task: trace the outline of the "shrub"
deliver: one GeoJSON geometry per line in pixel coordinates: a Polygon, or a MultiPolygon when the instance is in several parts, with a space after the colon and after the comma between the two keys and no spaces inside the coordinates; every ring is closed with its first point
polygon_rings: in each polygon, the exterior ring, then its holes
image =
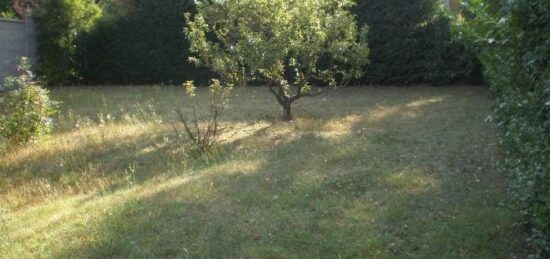
{"type": "Polygon", "coordinates": [[[195,13],[194,0],[166,0],[162,1],[140,0],[128,0],[126,1],[107,1],[104,7],[104,14],[93,29],[83,34],[78,43],[78,56],[79,70],[87,84],[180,84],[187,80],[194,80],[204,84],[209,82],[200,78],[208,78],[203,71],[197,69],[187,62],[189,46],[183,32],[185,21],[183,14],[187,12],[195,13]]]}
{"type": "Polygon", "coordinates": [[[50,117],[54,114],[56,105],[48,98],[48,91],[40,86],[39,82],[35,81],[30,70],[30,64],[26,58],[22,58],[19,67],[19,75],[15,77],[7,77],[0,87],[0,109],[2,112],[0,115],[0,136],[14,145],[24,144],[30,141],[34,141],[45,135],[50,131],[52,124],[50,117]]]}
{"type": "Polygon", "coordinates": [[[196,87],[192,81],[188,81],[184,85],[187,95],[192,99],[193,111],[193,117],[191,122],[185,116],[181,110],[177,110],[181,122],[187,135],[189,142],[188,150],[194,154],[201,155],[210,152],[217,142],[217,138],[219,133],[219,118],[228,107],[228,97],[233,87],[227,86],[222,86],[221,82],[214,79],[209,87],[210,98],[208,117],[205,122],[206,126],[200,127],[196,111],[197,105],[195,98],[196,87]]]}
{"type": "Polygon", "coordinates": [[[59,85],[72,84],[79,81],[79,76],[76,69],[77,65],[75,58],[77,37],[92,26],[101,13],[99,6],[92,0],[47,0],[42,7],[35,12],[34,17],[36,21],[38,32],[38,73],[42,80],[49,85],[59,85]]]}
{"type": "Polygon", "coordinates": [[[530,241],[539,248],[539,255],[550,256],[550,14],[550,2],[546,0],[489,1],[469,0],[464,3],[468,8],[467,18],[463,28],[464,38],[469,40],[473,47],[481,50],[480,56],[486,71],[491,87],[497,96],[494,119],[501,131],[501,143],[506,155],[501,166],[515,177],[515,192],[523,208],[523,212],[532,231],[530,241]]]}

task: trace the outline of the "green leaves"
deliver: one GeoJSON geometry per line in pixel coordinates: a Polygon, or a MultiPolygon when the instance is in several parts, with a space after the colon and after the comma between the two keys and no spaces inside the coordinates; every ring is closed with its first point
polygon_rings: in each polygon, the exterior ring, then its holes
{"type": "Polygon", "coordinates": [[[209,67],[224,80],[240,84],[253,80],[274,80],[288,79],[294,83],[304,80],[304,75],[310,81],[313,76],[322,77],[324,82],[328,82],[337,77],[346,78],[359,75],[362,67],[368,60],[368,49],[365,35],[367,30],[358,31],[354,16],[347,10],[354,2],[329,0],[319,1],[297,1],[277,0],[273,1],[251,0],[240,1],[230,0],[221,2],[202,1],[197,4],[198,12],[196,16],[187,15],[188,23],[185,32],[191,43],[192,62],[209,67]],[[285,73],[290,69],[299,70],[302,77],[289,78],[285,73]]]}
{"type": "Polygon", "coordinates": [[[52,126],[51,117],[55,112],[56,103],[50,101],[48,96],[49,92],[40,86],[38,82],[34,81],[34,77],[30,71],[30,65],[28,59],[22,58],[19,67],[19,76],[15,77],[8,77],[4,79],[3,85],[0,85],[0,111],[0,138],[6,139],[13,145],[25,144],[31,141],[35,141],[49,132],[52,126]]]}
{"type": "Polygon", "coordinates": [[[514,189],[523,211],[529,221],[531,229],[530,242],[539,247],[538,254],[542,257],[550,256],[550,161],[550,112],[548,105],[550,98],[550,40],[550,2],[543,0],[518,0],[509,2],[468,0],[469,18],[465,22],[463,34],[471,40],[473,46],[481,49],[481,59],[485,67],[489,82],[496,95],[495,120],[501,131],[501,144],[507,153],[502,164],[502,169],[512,174],[515,178],[514,189]]]}
{"type": "Polygon", "coordinates": [[[50,85],[58,85],[75,83],[79,78],[77,73],[76,50],[76,41],[79,34],[87,30],[93,25],[95,20],[101,16],[101,10],[97,4],[92,0],[47,0],[39,11],[34,16],[37,22],[38,30],[38,47],[39,57],[38,72],[45,82],[50,85]]]}
{"type": "Polygon", "coordinates": [[[187,14],[187,25],[185,32],[190,42],[191,62],[208,67],[227,84],[244,85],[252,81],[261,82],[269,86],[271,91],[285,110],[285,119],[290,119],[290,104],[301,97],[311,95],[311,86],[314,81],[334,86],[347,83],[350,79],[360,77],[363,73],[362,67],[368,62],[369,51],[366,40],[367,29],[358,29],[355,18],[348,10],[355,2],[348,0],[228,0],[224,1],[198,1],[197,6],[198,13],[194,16],[187,14]]]}

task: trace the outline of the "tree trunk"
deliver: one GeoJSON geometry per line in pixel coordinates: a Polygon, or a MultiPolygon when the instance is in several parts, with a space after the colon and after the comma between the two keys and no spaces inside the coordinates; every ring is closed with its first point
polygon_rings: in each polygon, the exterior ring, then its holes
{"type": "Polygon", "coordinates": [[[292,121],[293,117],[292,118],[291,106],[291,102],[292,101],[288,100],[286,102],[282,104],[283,108],[283,120],[286,121],[292,121]]]}

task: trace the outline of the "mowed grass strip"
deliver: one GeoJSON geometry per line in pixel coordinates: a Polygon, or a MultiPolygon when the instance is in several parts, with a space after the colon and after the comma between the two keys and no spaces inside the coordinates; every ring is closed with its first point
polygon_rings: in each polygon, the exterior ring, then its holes
{"type": "MultiPolygon", "coordinates": [[[[181,88],[145,87],[64,88],[52,89],[52,98],[62,102],[52,138],[41,145],[1,151],[0,160],[0,257],[9,258],[73,257],[78,258],[180,257],[186,258],[503,258],[524,256],[521,230],[513,225],[520,215],[510,207],[505,178],[492,167],[498,154],[494,126],[483,121],[490,112],[491,99],[486,88],[465,86],[444,88],[419,87],[409,88],[388,87],[343,88],[313,99],[300,100],[294,109],[296,119],[291,123],[280,122],[281,109],[265,88],[236,89],[231,100],[231,109],[224,118],[220,146],[211,154],[197,158],[185,153],[174,110],[179,107],[190,115],[191,107],[181,88]]],[[[198,92],[199,102],[207,103],[206,89],[198,92]]]]}

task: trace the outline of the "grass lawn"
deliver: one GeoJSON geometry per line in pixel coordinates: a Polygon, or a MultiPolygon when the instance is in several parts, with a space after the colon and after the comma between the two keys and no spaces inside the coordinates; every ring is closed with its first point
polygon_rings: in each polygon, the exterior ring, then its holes
{"type": "MultiPolygon", "coordinates": [[[[196,158],[184,153],[182,140],[176,135],[174,107],[182,106],[190,114],[191,108],[182,88],[138,87],[110,87],[106,88],[61,88],[52,90],[52,99],[62,101],[56,127],[50,140],[38,146],[0,151],[0,258],[78,257],[87,258],[121,257],[238,258],[505,258],[525,256],[521,243],[523,231],[513,225],[521,215],[511,208],[506,191],[506,179],[492,167],[498,154],[494,126],[484,121],[490,110],[491,98],[487,90],[480,87],[346,88],[312,99],[300,99],[294,107],[295,122],[285,124],[278,119],[282,112],[266,88],[235,89],[231,109],[224,118],[220,148],[210,155],[196,158]]],[[[206,99],[205,90],[201,88],[197,98],[206,99]]]]}

